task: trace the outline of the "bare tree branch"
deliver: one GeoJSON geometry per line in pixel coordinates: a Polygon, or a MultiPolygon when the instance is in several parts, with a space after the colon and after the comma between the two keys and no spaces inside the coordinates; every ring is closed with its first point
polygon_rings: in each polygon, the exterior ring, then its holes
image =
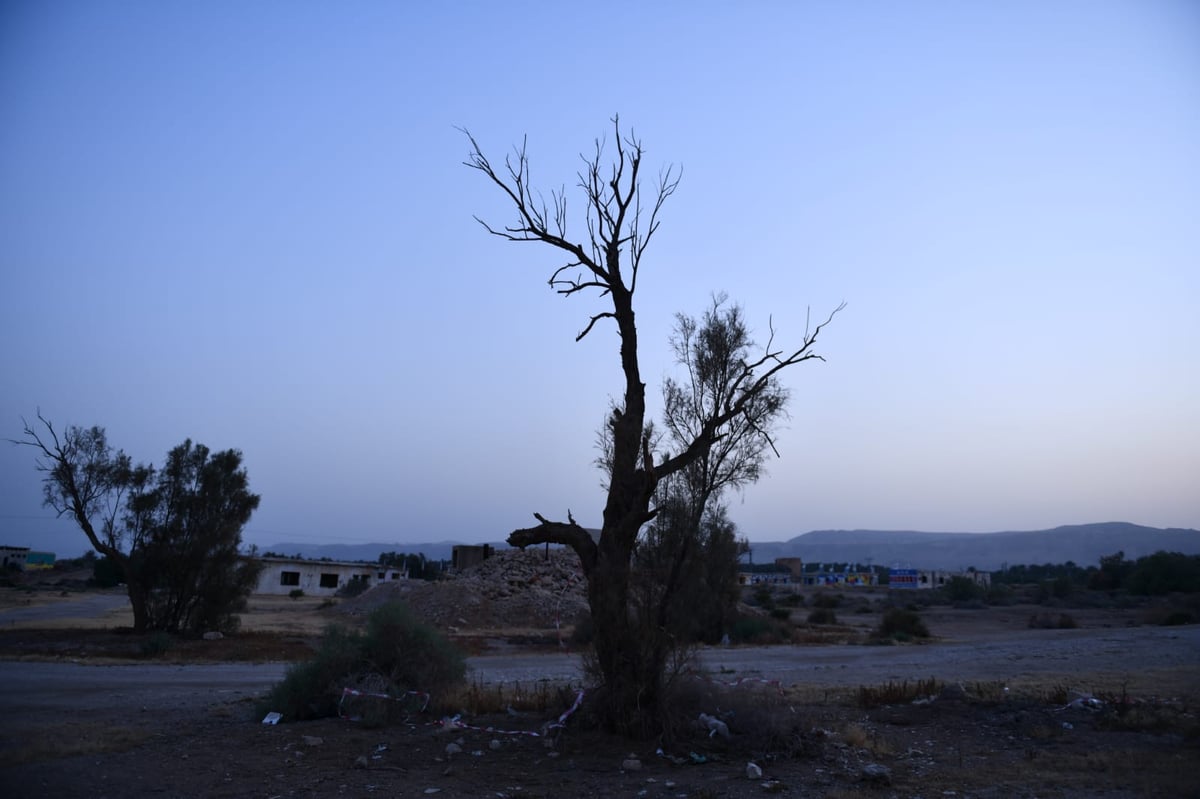
{"type": "Polygon", "coordinates": [[[585,576],[589,575],[594,568],[597,555],[596,544],[590,533],[576,522],[568,511],[568,522],[549,521],[537,513],[533,514],[540,524],[535,527],[514,530],[508,537],[507,542],[510,546],[523,548],[529,546],[549,543],[570,546],[579,557],[585,576]]]}

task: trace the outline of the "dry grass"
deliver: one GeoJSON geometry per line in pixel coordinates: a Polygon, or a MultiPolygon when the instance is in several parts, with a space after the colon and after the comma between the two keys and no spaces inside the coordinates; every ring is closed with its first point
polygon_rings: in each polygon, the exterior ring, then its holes
{"type": "Polygon", "coordinates": [[[856,700],[859,707],[872,708],[884,705],[905,704],[918,699],[937,695],[943,687],[935,678],[925,680],[890,682],[877,686],[860,686],[857,690],[856,700]]]}
{"type": "Polygon", "coordinates": [[[75,756],[122,752],[137,748],[154,734],[143,728],[105,724],[98,722],[67,722],[53,727],[23,732],[19,740],[0,739],[0,767],[40,762],[75,756]]]}

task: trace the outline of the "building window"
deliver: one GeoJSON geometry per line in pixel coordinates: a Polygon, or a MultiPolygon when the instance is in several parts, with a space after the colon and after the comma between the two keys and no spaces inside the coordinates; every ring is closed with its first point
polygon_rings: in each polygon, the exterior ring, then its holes
{"type": "Polygon", "coordinates": [[[320,576],[319,584],[321,588],[338,588],[338,575],[335,573],[322,573],[320,576]]]}
{"type": "Polygon", "coordinates": [[[280,586],[298,586],[300,581],[300,573],[293,571],[282,571],[280,578],[280,586]]]}

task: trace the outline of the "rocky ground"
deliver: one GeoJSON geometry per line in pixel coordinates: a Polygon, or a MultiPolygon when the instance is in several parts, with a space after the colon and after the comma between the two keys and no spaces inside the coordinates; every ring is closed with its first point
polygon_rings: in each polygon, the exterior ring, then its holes
{"type": "MultiPolygon", "coordinates": [[[[1000,680],[906,683],[846,680],[846,668],[825,685],[816,671],[803,685],[720,684],[740,676],[716,671],[681,692],[677,726],[671,738],[634,742],[602,735],[590,728],[587,701],[559,727],[548,729],[575,701],[573,688],[517,697],[477,685],[458,707],[411,715],[395,724],[374,728],[348,718],[264,726],[252,695],[219,692],[148,708],[126,694],[82,711],[35,712],[36,702],[9,703],[14,712],[0,712],[0,797],[186,797],[616,797],[672,799],[755,796],[1006,799],[1010,797],[1132,799],[1136,797],[1200,797],[1200,721],[1200,666],[1157,658],[1154,651],[1128,651],[1125,676],[1096,678],[1095,663],[1067,651],[1054,674],[1008,690],[1000,680]],[[724,720],[730,736],[710,735],[697,721],[701,710],[724,720]],[[1094,697],[1072,691],[1092,686],[1094,697]]],[[[322,610],[314,604],[251,601],[252,616],[288,610],[311,619],[314,630],[333,620],[353,623],[390,596],[400,595],[422,615],[455,635],[517,637],[526,632],[551,637],[583,608],[582,582],[569,556],[533,552],[505,554],[445,583],[388,585],[322,610]]],[[[0,656],[36,670],[41,659],[103,661],[146,657],[132,634],[100,630],[88,635],[63,630],[10,629],[0,636],[0,656]]],[[[1011,639],[1016,651],[1029,634],[1027,609],[959,609],[940,607],[923,613],[939,641],[920,648],[935,675],[938,652],[974,639],[986,647],[1011,639]]],[[[306,638],[293,633],[273,636],[252,619],[242,640],[181,643],[160,657],[238,659],[303,657],[306,638]]],[[[847,642],[860,640],[882,595],[860,595],[847,603],[836,636],[847,642]]],[[[1082,627],[1102,630],[1144,623],[1139,610],[1072,610],[1082,627]]],[[[801,662],[825,647],[788,647],[801,662]]],[[[37,593],[24,591],[20,603],[37,603],[37,593]]],[[[66,604],[60,586],[46,592],[66,604]]]]}
{"type": "Polygon", "coordinates": [[[400,598],[423,618],[452,634],[476,631],[499,633],[524,630],[555,631],[571,626],[587,607],[586,585],[576,556],[567,549],[501,550],[482,563],[437,582],[409,580],[381,584],[359,596],[339,603],[338,612],[344,616],[363,617],[372,609],[390,600],[400,598]]]}

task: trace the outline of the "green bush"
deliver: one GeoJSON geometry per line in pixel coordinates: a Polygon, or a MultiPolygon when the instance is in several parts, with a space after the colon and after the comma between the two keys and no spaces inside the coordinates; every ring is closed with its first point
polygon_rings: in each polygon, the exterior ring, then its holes
{"type": "Polygon", "coordinates": [[[343,689],[371,683],[372,689],[400,697],[410,690],[427,692],[436,697],[464,680],[465,662],[461,653],[435,629],[414,617],[406,606],[398,602],[389,602],[374,610],[368,618],[365,633],[358,633],[335,625],[327,628],[313,660],[290,666],[283,679],[270,690],[259,707],[260,714],[272,711],[278,712],[288,721],[336,716],[343,689]]]}
{"type": "Polygon", "coordinates": [[[731,642],[743,644],[756,644],[760,645],[782,643],[790,640],[793,629],[790,624],[774,619],[755,616],[746,616],[735,620],[729,633],[731,642]]]}
{"type": "Polygon", "coordinates": [[[289,591],[288,596],[294,600],[302,597],[305,595],[303,589],[296,588],[289,591]]]}
{"type": "Polygon", "coordinates": [[[833,609],[826,607],[817,607],[808,615],[807,620],[810,624],[830,625],[837,624],[837,620],[836,615],[833,609]]]}
{"type": "Polygon", "coordinates": [[[785,607],[775,607],[770,610],[770,614],[771,618],[783,621],[790,621],[791,615],[791,610],[785,607]]]}
{"type": "Polygon", "coordinates": [[[901,641],[913,638],[930,638],[930,632],[921,617],[915,611],[899,608],[891,608],[884,612],[879,626],[874,633],[875,638],[888,638],[901,641]]]}

